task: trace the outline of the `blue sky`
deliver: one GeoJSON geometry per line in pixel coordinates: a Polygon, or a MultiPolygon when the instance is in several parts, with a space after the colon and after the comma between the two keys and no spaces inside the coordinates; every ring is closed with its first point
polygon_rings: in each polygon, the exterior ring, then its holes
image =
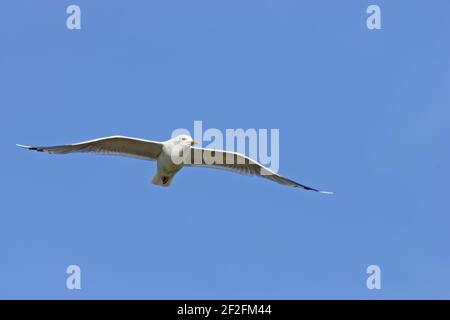
{"type": "Polygon", "coordinates": [[[335,298],[450,298],[449,210],[450,60],[448,1],[288,1],[180,1],[14,1],[0,2],[0,95],[2,160],[0,190],[0,298],[61,298],[190,299],[239,298],[270,299],[335,298]],[[306,184],[337,192],[332,197],[285,187],[263,180],[214,170],[186,168],[177,175],[171,188],[163,189],[150,184],[156,164],[127,158],[86,155],[52,156],[18,149],[16,143],[48,145],[69,143],[116,134],[159,140],[169,139],[173,129],[193,127],[194,120],[202,120],[205,128],[280,128],[280,173],[306,184]],[[82,290],[67,291],[65,268],[73,263],[82,267],[82,290]],[[70,31],[66,27],[66,7],[72,3],[81,6],[83,29],[70,31]],[[382,11],[382,30],[370,31],[366,28],[367,5],[378,4],[382,11]],[[366,268],[374,263],[382,269],[382,290],[366,289],[366,268]]]}

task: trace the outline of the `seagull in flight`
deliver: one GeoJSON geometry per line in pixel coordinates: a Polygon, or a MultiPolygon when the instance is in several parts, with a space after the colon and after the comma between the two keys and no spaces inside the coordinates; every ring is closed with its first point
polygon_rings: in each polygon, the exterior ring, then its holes
{"type": "Polygon", "coordinates": [[[111,136],[67,145],[42,147],[36,146],[29,146],[17,144],[17,146],[27,149],[52,154],[64,154],[80,152],[84,152],[108,155],[115,155],[131,157],[146,160],[156,161],[157,165],[157,170],[152,180],[153,184],[169,188],[176,173],[181,170],[184,166],[207,167],[228,170],[245,175],[258,176],[287,186],[309,190],[325,194],[333,194],[332,192],[324,191],[309,187],[282,176],[243,154],[222,150],[194,147],[197,142],[191,137],[187,135],[179,135],[167,141],[161,142],[122,136],[111,136]]]}

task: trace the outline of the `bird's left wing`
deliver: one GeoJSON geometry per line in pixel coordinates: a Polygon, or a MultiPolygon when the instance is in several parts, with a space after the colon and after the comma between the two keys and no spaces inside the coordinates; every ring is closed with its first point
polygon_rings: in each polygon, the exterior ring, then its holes
{"type": "Polygon", "coordinates": [[[156,160],[162,149],[162,143],[153,141],[121,136],[112,136],[73,144],[57,146],[41,147],[18,145],[19,147],[42,152],[47,152],[51,154],[63,154],[79,152],[88,152],[107,155],[118,155],[131,157],[146,160],[156,160]]]}
{"type": "Polygon", "coordinates": [[[271,180],[280,184],[297,188],[301,188],[318,192],[325,194],[332,194],[332,192],[324,191],[309,187],[292,180],[284,177],[278,174],[266,167],[260,164],[254,160],[242,154],[228,151],[218,150],[203,148],[192,147],[189,156],[186,157],[185,165],[192,166],[207,167],[226,170],[230,170],[245,175],[257,176],[271,180]]]}

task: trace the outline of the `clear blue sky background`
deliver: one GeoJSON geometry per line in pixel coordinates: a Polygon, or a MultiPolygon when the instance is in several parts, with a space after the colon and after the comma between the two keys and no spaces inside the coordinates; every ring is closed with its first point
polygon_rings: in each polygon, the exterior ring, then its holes
{"type": "Polygon", "coordinates": [[[0,1],[0,108],[1,112],[0,221],[0,298],[444,298],[450,298],[450,213],[449,209],[450,63],[450,1],[434,1],[212,1],[201,0],[178,1],[0,1]],[[192,129],[194,120],[202,120],[206,128],[280,128],[280,173],[307,184],[335,191],[336,196],[325,196],[227,172],[187,168],[177,176],[171,189],[158,188],[150,183],[156,164],[125,158],[84,155],[54,156],[20,150],[14,143],[53,145],[118,134],[165,141],[177,127],[192,129]],[[366,7],[374,2],[382,7],[382,31],[369,31],[366,27],[366,7]],[[82,31],[66,30],[66,6],[75,3],[82,9],[82,31]],[[66,267],[75,263],[82,268],[82,290],[66,290],[66,267]],[[373,263],[382,268],[382,290],[366,289],[366,268],[373,263]]]}

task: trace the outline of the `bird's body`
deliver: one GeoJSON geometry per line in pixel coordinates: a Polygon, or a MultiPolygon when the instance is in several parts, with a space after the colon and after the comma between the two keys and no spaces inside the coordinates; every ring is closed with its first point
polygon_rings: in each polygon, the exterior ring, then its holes
{"type": "Polygon", "coordinates": [[[244,155],[228,151],[192,147],[196,142],[190,136],[184,135],[180,135],[169,140],[162,142],[119,136],[115,136],[97,139],[68,145],[45,147],[37,147],[17,145],[26,149],[55,154],[64,154],[76,152],[90,152],[99,154],[118,155],[132,157],[145,160],[157,161],[157,170],[151,183],[166,187],[170,186],[175,175],[185,166],[213,167],[213,168],[230,170],[242,174],[259,176],[276,182],[283,185],[315,191],[326,194],[331,194],[331,192],[321,191],[304,185],[283,177],[244,155]]]}
{"type": "MultiPolygon", "coordinates": [[[[183,163],[175,163],[172,159],[172,153],[184,154],[185,151],[182,146],[175,144],[170,140],[163,144],[162,151],[156,160],[157,162],[157,171],[152,180],[152,183],[163,186],[167,187],[171,185],[172,180],[177,172],[181,170],[183,166],[183,163]]],[[[187,150],[189,148],[184,148],[187,150]]]]}

